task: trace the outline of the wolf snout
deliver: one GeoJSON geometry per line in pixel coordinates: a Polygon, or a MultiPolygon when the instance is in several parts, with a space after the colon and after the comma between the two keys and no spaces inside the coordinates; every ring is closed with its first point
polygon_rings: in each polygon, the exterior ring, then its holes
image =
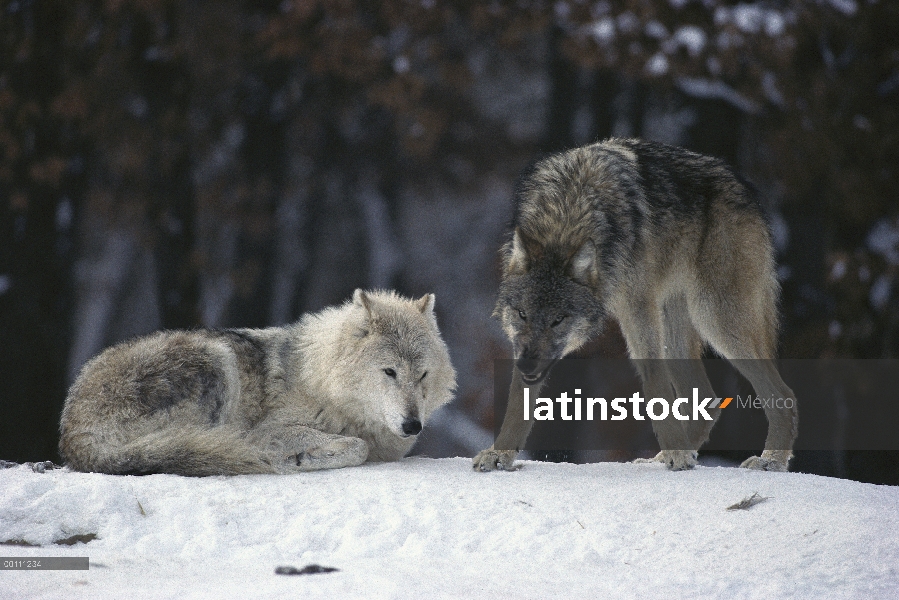
{"type": "Polygon", "coordinates": [[[422,424],[418,418],[413,417],[409,417],[404,420],[401,426],[402,431],[405,436],[411,436],[416,435],[421,432],[422,428],[422,424]]]}
{"type": "Polygon", "coordinates": [[[540,369],[540,361],[536,359],[521,358],[515,363],[521,373],[526,376],[536,374],[540,369]]]}
{"type": "Polygon", "coordinates": [[[541,381],[547,375],[555,360],[544,360],[521,357],[516,362],[516,366],[520,372],[525,383],[530,384],[535,384],[541,381]]]}
{"type": "Polygon", "coordinates": [[[538,372],[539,373],[528,374],[522,373],[522,378],[525,383],[532,385],[540,382],[544,378],[544,373],[538,372]]]}

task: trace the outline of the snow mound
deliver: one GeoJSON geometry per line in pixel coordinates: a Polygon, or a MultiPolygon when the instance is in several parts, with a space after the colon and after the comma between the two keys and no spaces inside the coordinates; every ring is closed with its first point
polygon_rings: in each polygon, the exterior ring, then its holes
{"type": "Polygon", "coordinates": [[[401,462],[298,475],[189,478],[166,475],[135,477],[54,471],[38,474],[23,466],[0,470],[0,540],[0,554],[7,556],[89,556],[90,571],[3,571],[1,598],[406,598],[410,597],[521,598],[887,598],[899,587],[899,488],[793,473],[770,473],[715,466],[671,473],[659,465],[607,463],[580,465],[527,462],[515,472],[475,473],[468,459],[407,458],[401,462]],[[276,567],[302,568],[311,563],[340,570],[299,576],[275,574],[276,567]],[[768,499],[745,510],[726,509],[755,493],[768,499]],[[58,540],[92,539],[87,544],[59,545],[58,540]]]}

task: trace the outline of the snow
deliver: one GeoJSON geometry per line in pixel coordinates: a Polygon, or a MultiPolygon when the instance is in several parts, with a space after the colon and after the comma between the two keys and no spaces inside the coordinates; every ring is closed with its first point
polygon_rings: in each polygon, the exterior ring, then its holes
{"type": "Polygon", "coordinates": [[[625,11],[616,17],[618,28],[622,33],[627,34],[633,33],[639,30],[641,21],[632,11],[625,11]]]}
{"type": "Polygon", "coordinates": [[[606,17],[593,24],[591,29],[593,37],[600,43],[608,45],[615,39],[615,26],[612,18],[606,17]]]}
{"type": "Polygon", "coordinates": [[[685,47],[691,56],[697,56],[704,48],[706,44],[706,36],[704,31],[698,27],[690,25],[680,27],[672,38],[678,47],[685,47]]]}
{"type": "Polygon", "coordinates": [[[867,236],[867,245],[870,250],[883,256],[890,265],[899,266],[899,219],[894,220],[882,219],[876,223],[867,236]]]}
{"type": "Polygon", "coordinates": [[[834,320],[829,324],[828,331],[829,337],[833,340],[839,338],[842,333],[842,324],[838,321],[834,320]]]}
{"type": "Polygon", "coordinates": [[[743,95],[722,81],[696,77],[681,77],[676,80],[676,84],[681,91],[691,96],[701,98],[718,98],[727,102],[746,113],[757,113],[760,109],[757,103],[743,95]]]}
{"type": "Polygon", "coordinates": [[[767,8],[761,3],[742,3],[731,7],[723,6],[715,8],[714,23],[720,27],[728,23],[733,23],[740,31],[750,34],[757,34],[763,30],[768,37],[777,37],[784,33],[787,23],[790,19],[790,14],[767,8]]]}
{"type": "Polygon", "coordinates": [[[741,4],[733,8],[732,18],[739,29],[747,33],[758,33],[764,22],[764,9],[756,5],[741,4]]]}
{"type": "Polygon", "coordinates": [[[858,8],[857,3],[853,0],[826,0],[826,3],[846,16],[852,16],[857,12],[858,8]]]}
{"type": "Polygon", "coordinates": [[[832,281],[837,281],[841,279],[846,275],[847,271],[847,265],[845,260],[841,259],[835,261],[831,269],[829,277],[832,281]]]}
{"type": "Polygon", "coordinates": [[[402,74],[408,72],[410,68],[410,63],[408,57],[401,55],[394,59],[393,64],[393,68],[396,73],[402,74]]]}
{"type": "Polygon", "coordinates": [[[887,306],[891,295],[892,286],[892,282],[890,277],[886,275],[881,275],[874,283],[871,288],[869,294],[869,300],[871,304],[876,310],[881,311],[887,306]]]}
{"type": "Polygon", "coordinates": [[[786,18],[779,12],[772,10],[768,10],[765,16],[765,33],[770,37],[776,37],[782,35],[786,28],[786,18]]]}
{"type": "Polygon", "coordinates": [[[660,52],[655,54],[646,61],[645,69],[650,75],[657,76],[661,76],[667,73],[668,69],[668,59],[660,52]]]}
{"type": "Polygon", "coordinates": [[[644,33],[649,37],[657,39],[664,39],[668,37],[668,31],[662,23],[656,20],[649,20],[644,27],[644,33]]]}
{"type": "Polygon", "coordinates": [[[529,598],[887,598],[899,587],[899,488],[793,473],[771,473],[721,467],[701,467],[685,472],[669,472],[658,464],[603,463],[580,465],[527,462],[515,472],[475,473],[468,458],[442,459],[408,458],[399,462],[300,475],[192,478],[164,475],[129,477],[56,471],[37,474],[24,465],[0,471],[0,540],[21,540],[41,547],[2,545],[0,553],[9,556],[89,556],[90,571],[3,571],[1,598],[398,598],[402,597],[529,598]],[[299,576],[275,575],[276,566],[301,568],[312,563],[340,569],[333,573],[299,576]],[[769,499],[746,510],[726,510],[756,492],[769,499]],[[54,545],[53,541],[91,532],[98,538],[86,544],[54,545]]]}
{"type": "Polygon", "coordinates": [[[778,88],[776,75],[770,71],[764,71],[762,78],[762,90],[767,100],[776,106],[782,108],[786,108],[787,103],[783,95],[778,88]]]}

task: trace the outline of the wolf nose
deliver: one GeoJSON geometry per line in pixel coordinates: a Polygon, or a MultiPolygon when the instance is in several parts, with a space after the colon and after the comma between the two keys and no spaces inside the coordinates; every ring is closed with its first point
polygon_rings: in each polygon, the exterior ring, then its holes
{"type": "Polygon", "coordinates": [[[416,435],[421,432],[422,428],[422,424],[418,419],[414,418],[408,418],[402,422],[402,432],[406,435],[416,435]]]}
{"type": "Polygon", "coordinates": [[[535,373],[539,368],[539,361],[535,359],[520,358],[516,363],[516,365],[521,373],[525,375],[530,375],[535,373]]]}

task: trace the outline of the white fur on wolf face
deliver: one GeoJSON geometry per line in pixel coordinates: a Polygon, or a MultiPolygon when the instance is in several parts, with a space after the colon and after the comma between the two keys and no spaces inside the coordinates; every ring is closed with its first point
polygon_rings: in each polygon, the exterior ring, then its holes
{"type": "Polygon", "coordinates": [[[409,362],[390,356],[390,353],[379,353],[373,364],[369,380],[373,383],[371,392],[373,396],[371,405],[378,413],[377,418],[392,432],[402,438],[413,437],[403,431],[403,423],[413,420],[422,423],[424,416],[424,381],[427,377],[427,370],[417,369],[409,362]]]}
{"type": "Polygon", "coordinates": [[[381,293],[367,293],[357,289],[352,302],[362,310],[361,330],[358,335],[361,351],[361,364],[365,365],[364,387],[358,391],[366,404],[365,410],[369,419],[384,426],[400,438],[414,439],[431,412],[448,399],[446,387],[454,387],[454,376],[444,344],[440,339],[434,314],[434,296],[430,293],[415,301],[398,301],[395,297],[381,293]]]}

